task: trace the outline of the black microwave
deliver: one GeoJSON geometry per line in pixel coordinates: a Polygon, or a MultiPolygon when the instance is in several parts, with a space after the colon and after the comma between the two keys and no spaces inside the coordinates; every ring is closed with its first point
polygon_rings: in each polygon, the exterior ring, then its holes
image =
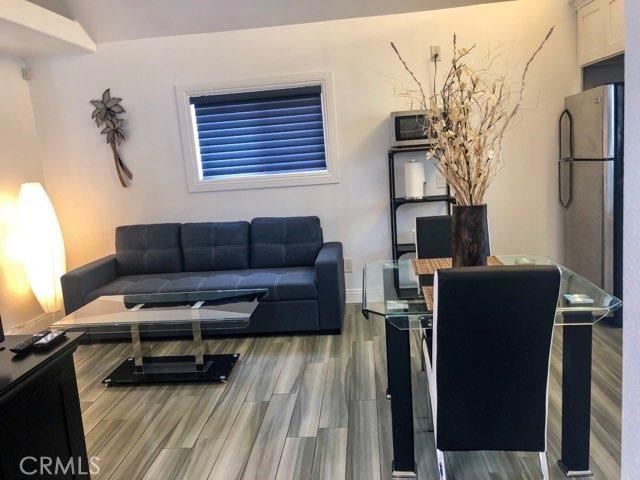
{"type": "Polygon", "coordinates": [[[433,144],[433,140],[430,136],[430,130],[426,110],[410,110],[390,113],[391,147],[401,147],[420,146],[433,144]]]}

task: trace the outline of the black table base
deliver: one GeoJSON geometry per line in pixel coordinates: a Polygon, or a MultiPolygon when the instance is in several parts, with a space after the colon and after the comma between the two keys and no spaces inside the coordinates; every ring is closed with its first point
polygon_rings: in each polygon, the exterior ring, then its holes
{"type": "Polygon", "coordinates": [[[563,327],[562,410],[562,440],[561,457],[558,463],[564,474],[568,477],[587,477],[592,475],[589,465],[590,439],[591,387],[592,352],[592,312],[564,314],[564,321],[568,323],[582,323],[586,325],[572,325],[563,327]]]}
{"type": "Polygon", "coordinates": [[[143,368],[136,368],[134,358],[130,357],[125,360],[101,382],[108,386],[157,383],[196,382],[223,383],[227,380],[234,366],[239,359],[239,354],[212,355],[204,355],[204,361],[200,370],[196,365],[194,356],[143,357],[143,368]]]}
{"type": "Polygon", "coordinates": [[[391,399],[393,450],[392,478],[417,478],[414,456],[414,435],[413,418],[410,347],[410,330],[400,330],[392,325],[385,319],[388,378],[388,388],[387,392],[391,399]]]}

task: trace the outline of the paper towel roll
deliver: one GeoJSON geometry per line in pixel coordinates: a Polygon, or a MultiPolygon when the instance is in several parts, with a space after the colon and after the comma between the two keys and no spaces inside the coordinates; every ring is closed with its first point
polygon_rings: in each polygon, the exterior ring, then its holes
{"type": "Polygon", "coordinates": [[[422,198],[424,195],[424,186],[426,179],[425,170],[423,162],[414,159],[405,164],[405,194],[407,198],[422,198]]]}

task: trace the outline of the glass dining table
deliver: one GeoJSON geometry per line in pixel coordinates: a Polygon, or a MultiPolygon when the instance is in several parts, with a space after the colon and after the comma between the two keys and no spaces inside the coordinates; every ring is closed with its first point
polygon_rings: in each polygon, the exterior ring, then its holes
{"type": "MultiPolygon", "coordinates": [[[[411,381],[410,333],[414,330],[428,332],[432,325],[432,315],[424,296],[425,287],[433,284],[433,275],[415,275],[412,260],[382,261],[366,264],[363,270],[362,312],[367,320],[371,314],[383,316],[385,320],[388,384],[388,395],[391,400],[393,453],[392,477],[397,478],[417,478],[414,449],[413,403],[411,381]]],[[[621,307],[621,300],[607,293],[586,279],[546,257],[531,255],[498,255],[497,259],[504,265],[556,265],[561,272],[561,284],[556,311],[555,326],[563,329],[562,405],[562,433],[560,467],[567,477],[582,477],[591,476],[589,464],[591,394],[592,326],[621,307]]]]}

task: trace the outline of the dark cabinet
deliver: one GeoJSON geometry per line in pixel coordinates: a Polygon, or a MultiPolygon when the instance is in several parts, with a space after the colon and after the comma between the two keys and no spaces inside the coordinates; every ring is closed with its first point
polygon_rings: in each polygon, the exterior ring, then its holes
{"type": "MultiPolygon", "coordinates": [[[[32,479],[36,478],[89,479],[90,466],[87,456],[73,358],[80,334],[69,334],[64,343],[49,352],[35,353],[18,360],[7,350],[0,352],[0,388],[0,479],[32,479]]],[[[23,336],[7,337],[6,346],[19,341],[23,336]]]]}

